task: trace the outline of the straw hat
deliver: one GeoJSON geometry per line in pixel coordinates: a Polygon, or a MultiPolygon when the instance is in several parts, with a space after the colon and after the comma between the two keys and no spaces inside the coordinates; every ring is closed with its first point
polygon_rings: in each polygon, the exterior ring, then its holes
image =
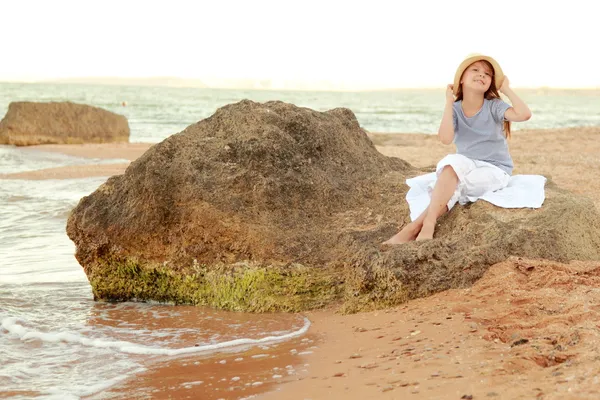
{"type": "Polygon", "coordinates": [[[454,95],[457,95],[461,77],[466,68],[473,63],[482,60],[488,61],[492,65],[494,69],[495,83],[497,89],[501,88],[504,78],[504,74],[500,66],[496,60],[491,57],[476,53],[475,54],[471,54],[461,62],[455,73],[453,91],[454,95]]]}

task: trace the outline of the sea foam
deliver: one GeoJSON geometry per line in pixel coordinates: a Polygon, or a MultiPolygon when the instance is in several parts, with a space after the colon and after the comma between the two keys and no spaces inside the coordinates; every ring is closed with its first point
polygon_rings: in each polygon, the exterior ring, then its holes
{"type": "Polygon", "coordinates": [[[305,334],[308,330],[311,324],[307,318],[304,318],[304,325],[298,330],[278,336],[268,336],[257,339],[245,338],[240,338],[223,342],[206,345],[187,347],[173,349],[167,348],[147,346],[125,341],[114,341],[98,338],[93,339],[76,332],[43,332],[32,329],[22,325],[23,321],[14,317],[7,317],[2,319],[0,326],[12,336],[23,341],[38,340],[48,343],[55,343],[62,342],[82,345],[83,346],[99,348],[108,348],[128,354],[161,355],[172,356],[196,353],[204,353],[226,349],[232,349],[243,346],[250,346],[285,341],[305,334]]]}

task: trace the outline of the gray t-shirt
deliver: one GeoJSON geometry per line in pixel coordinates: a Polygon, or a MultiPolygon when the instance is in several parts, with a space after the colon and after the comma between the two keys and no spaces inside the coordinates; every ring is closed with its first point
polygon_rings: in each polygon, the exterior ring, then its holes
{"type": "Polygon", "coordinates": [[[454,142],[457,148],[457,153],[472,159],[488,162],[500,168],[511,175],[513,168],[513,161],[510,155],[506,139],[503,130],[504,112],[512,106],[500,99],[494,99],[490,100],[484,99],[484,103],[481,109],[471,118],[466,117],[462,109],[462,100],[453,102],[454,142]]]}

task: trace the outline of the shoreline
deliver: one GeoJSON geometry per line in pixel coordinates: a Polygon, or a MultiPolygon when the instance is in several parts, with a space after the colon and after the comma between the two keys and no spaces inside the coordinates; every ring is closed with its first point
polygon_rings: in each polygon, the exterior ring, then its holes
{"type": "MultiPolygon", "coordinates": [[[[600,210],[600,180],[590,178],[589,173],[598,167],[600,156],[600,127],[577,127],[573,128],[533,130],[516,130],[508,144],[515,163],[513,174],[540,174],[550,178],[559,186],[578,194],[590,197],[600,210]]],[[[446,154],[455,152],[455,146],[441,144],[435,135],[419,133],[369,133],[369,136],[376,147],[383,155],[402,158],[418,168],[433,167],[446,154]]],[[[87,158],[135,160],[156,143],[108,143],[102,144],[47,145],[28,146],[23,149],[37,151],[52,152],[87,158]]],[[[0,179],[28,179],[33,180],[56,179],[75,179],[80,178],[109,176],[123,174],[129,164],[119,162],[115,163],[78,165],[5,174],[0,174],[0,179]]]]}
{"type": "MultiPolygon", "coordinates": [[[[330,398],[359,399],[433,398],[438,399],[484,398],[593,399],[600,397],[600,390],[597,384],[600,361],[596,350],[600,345],[600,262],[572,262],[568,264],[547,261],[511,258],[493,266],[470,288],[449,290],[386,309],[349,315],[338,314],[330,309],[303,313],[312,323],[305,337],[315,339],[316,348],[311,353],[300,356],[307,372],[255,387],[251,393],[258,399],[326,399],[330,398]]],[[[600,163],[600,127],[515,131],[509,144],[515,163],[514,174],[540,174],[551,178],[559,187],[590,198],[600,211],[600,183],[596,177],[600,163]]],[[[384,155],[402,158],[418,168],[432,167],[446,154],[454,152],[454,146],[442,146],[435,135],[371,133],[370,137],[378,150],[384,155]]],[[[168,363],[126,381],[124,386],[108,389],[110,393],[132,394],[149,385],[165,388],[164,398],[183,398],[186,393],[167,389],[177,379],[190,379],[208,371],[214,365],[210,363],[203,370],[183,367],[176,363],[168,363]]],[[[28,149],[92,158],[135,160],[155,143],[32,146],[28,149]]],[[[108,176],[123,173],[129,164],[121,163],[63,167],[0,175],[0,179],[69,179],[93,176],[108,176]]],[[[257,374],[256,364],[248,364],[236,374],[257,374]]],[[[287,343],[277,351],[282,360],[290,355],[287,343]]]]}

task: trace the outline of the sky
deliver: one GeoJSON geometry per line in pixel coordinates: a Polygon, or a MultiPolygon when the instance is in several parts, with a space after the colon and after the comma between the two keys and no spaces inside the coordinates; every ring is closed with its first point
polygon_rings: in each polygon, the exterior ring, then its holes
{"type": "Polygon", "coordinates": [[[169,1],[107,0],[100,1],[68,0],[1,0],[1,36],[0,81],[13,81],[100,76],[123,77],[144,77],[167,76],[196,79],[270,79],[275,86],[278,81],[326,81],[345,88],[442,87],[451,82],[457,65],[470,53],[482,53],[495,57],[514,87],[600,87],[600,53],[597,49],[600,35],[596,29],[600,6],[589,0],[572,0],[561,2],[519,0],[439,1],[427,0],[397,1],[277,0],[230,1],[226,0],[169,1]]]}

